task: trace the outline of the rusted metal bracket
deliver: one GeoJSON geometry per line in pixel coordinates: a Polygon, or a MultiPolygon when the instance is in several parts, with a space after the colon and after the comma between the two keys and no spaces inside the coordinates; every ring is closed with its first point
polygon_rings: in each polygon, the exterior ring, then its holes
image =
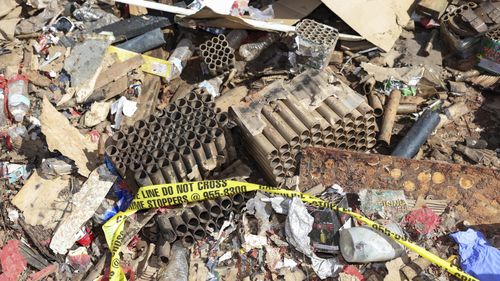
{"type": "Polygon", "coordinates": [[[406,195],[413,198],[433,196],[433,199],[446,199],[462,217],[472,223],[479,224],[498,223],[500,212],[499,204],[500,198],[500,171],[491,169],[429,161],[405,159],[382,155],[358,153],[342,150],[308,147],[303,150],[300,167],[300,185],[301,191],[306,191],[320,183],[327,187],[338,183],[346,192],[357,192],[362,189],[403,189],[406,195]]]}

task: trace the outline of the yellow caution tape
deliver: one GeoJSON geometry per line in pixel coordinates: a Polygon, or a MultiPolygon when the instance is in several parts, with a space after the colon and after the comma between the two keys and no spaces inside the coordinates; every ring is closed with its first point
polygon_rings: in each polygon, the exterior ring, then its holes
{"type": "Polygon", "coordinates": [[[133,201],[127,210],[116,215],[103,225],[103,229],[109,248],[112,253],[110,273],[110,281],[126,281],[126,277],[120,267],[120,249],[122,242],[125,221],[127,217],[139,210],[169,206],[192,202],[214,199],[225,196],[231,196],[239,193],[255,191],[260,191],[276,195],[281,195],[287,197],[298,197],[305,203],[322,208],[327,208],[350,215],[359,221],[379,231],[438,266],[446,270],[451,274],[461,280],[479,280],[469,275],[447,261],[419,246],[410,242],[404,237],[393,232],[381,225],[361,215],[350,210],[335,205],[322,199],[306,194],[300,192],[287,190],[250,183],[227,180],[207,180],[209,181],[189,182],[157,185],[141,187],[133,201]]]}
{"type": "Polygon", "coordinates": [[[172,63],[168,61],[161,59],[137,53],[127,50],[123,49],[113,46],[109,46],[107,52],[116,54],[120,61],[125,61],[137,55],[141,55],[144,62],[140,69],[145,72],[165,78],[169,80],[171,73],[172,67],[172,63]]]}

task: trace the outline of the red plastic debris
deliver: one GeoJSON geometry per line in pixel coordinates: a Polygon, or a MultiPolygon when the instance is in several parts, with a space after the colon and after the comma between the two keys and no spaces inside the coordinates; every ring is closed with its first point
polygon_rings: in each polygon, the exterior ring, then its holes
{"type": "Polygon", "coordinates": [[[48,266],[37,272],[31,274],[28,280],[29,281],[39,281],[48,276],[51,274],[55,273],[58,269],[58,266],[54,264],[52,264],[48,266]]]}
{"type": "Polygon", "coordinates": [[[358,269],[358,268],[352,265],[346,265],[345,267],[344,265],[343,272],[346,274],[353,276],[357,278],[361,281],[363,281],[365,280],[363,276],[359,270],[358,269]]]}
{"type": "Polygon", "coordinates": [[[427,207],[423,207],[423,208],[415,210],[409,213],[405,218],[403,223],[410,228],[414,230],[419,234],[428,234],[432,232],[437,228],[440,223],[440,219],[438,215],[431,209],[427,207]]]}
{"type": "Polygon", "coordinates": [[[89,135],[91,140],[93,143],[97,143],[99,141],[100,137],[100,133],[96,130],[90,130],[92,131],[88,132],[89,135]]]}
{"type": "Polygon", "coordinates": [[[86,246],[85,247],[90,245],[94,239],[94,235],[88,227],[85,227],[85,229],[82,234],[83,234],[82,237],[76,242],[82,246],[86,246]]]}
{"type": "Polygon", "coordinates": [[[19,275],[25,270],[27,266],[27,262],[20,252],[19,246],[21,241],[17,240],[10,240],[0,251],[0,261],[3,272],[0,276],[0,281],[15,281],[19,280],[19,275]]]}
{"type": "Polygon", "coordinates": [[[440,26],[438,22],[431,18],[423,17],[422,16],[420,23],[425,29],[430,29],[435,28],[440,26]]]}

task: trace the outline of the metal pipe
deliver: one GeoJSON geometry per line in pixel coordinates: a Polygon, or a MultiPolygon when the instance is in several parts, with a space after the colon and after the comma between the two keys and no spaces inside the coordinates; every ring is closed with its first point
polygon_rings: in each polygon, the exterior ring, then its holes
{"type": "Polygon", "coordinates": [[[156,221],[163,238],[169,243],[173,243],[177,238],[176,232],[170,221],[169,217],[165,214],[158,214],[156,217],[156,221]]]}
{"type": "Polygon", "coordinates": [[[379,135],[378,140],[385,145],[389,146],[392,134],[392,130],[395,120],[397,112],[397,108],[399,104],[401,96],[401,92],[398,90],[393,90],[387,101],[385,105],[384,114],[382,125],[379,135]]]}
{"type": "Polygon", "coordinates": [[[432,134],[433,130],[437,127],[440,121],[440,117],[438,111],[426,110],[409,131],[398,144],[394,150],[391,155],[393,156],[405,158],[409,159],[415,156],[418,152],[421,146],[427,141],[428,137],[432,134]]]}
{"type": "Polygon", "coordinates": [[[380,98],[376,93],[372,91],[367,95],[369,104],[373,109],[374,111],[374,115],[377,117],[381,117],[383,114],[383,106],[380,98]]]}
{"type": "Polygon", "coordinates": [[[192,230],[199,226],[200,224],[200,222],[197,217],[191,209],[185,209],[181,216],[186,225],[188,229],[188,230],[192,230]]]}
{"type": "Polygon", "coordinates": [[[222,209],[221,208],[217,203],[212,200],[206,200],[208,201],[203,201],[203,205],[207,210],[209,213],[211,218],[214,219],[218,218],[222,213],[222,209]]]}
{"type": "Polygon", "coordinates": [[[291,95],[289,95],[287,99],[282,102],[302,121],[306,127],[310,130],[311,134],[315,133],[321,129],[320,123],[316,120],[306,113],[308,111],[302,107],[300,102],[295,96],[291,95]]]}

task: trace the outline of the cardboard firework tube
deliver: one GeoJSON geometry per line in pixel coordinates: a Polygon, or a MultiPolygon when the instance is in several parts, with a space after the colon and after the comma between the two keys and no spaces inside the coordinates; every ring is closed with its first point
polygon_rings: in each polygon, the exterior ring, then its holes
{"type": "Polygon", "coordinates": [[[454,104],[444,110],[440,115],[440,120],[441,120],[437,127],[437,129],[438,129],[443,127],[464,115],[469,114],[470,110],[464,102],[461,102],[454,104]]]}
{"type": "Polygon", "coordinates": [[[196,161],[199,167],[204,167],[204,162],[207,160],[206,155],[201,142],[199,140],[195,140],[193,143],[191,148],[196,161]]]}
{"type": "Polygon", "coordinates": [[[169,160],[175,172],[176,176],[177,179],[182,180],[186,179],[187,172],[183,162],[179,153],[177,152],[172,152],[168,157],[169,160]]]}
{"type": "Polygon", "coordinates": [[[158,184],[162,184],[166,183],[166,180],[165,180],[159,167],[158,164],[154,163],[149,165],[148,165],[146,169],[147,172],[149,177],[153,183],[153,184],[157,185],[158,184]]]}
{"type": "Polygon", "coordinates": [[[352,116],[352,119],[353,121],[356,125],[360,124],[364,121],[365,117],[356,109],[355,109],[351,112],[352,116]]]}
{"type": "Polygon", "coordinates": [[[291,95],[289,95],[287,99],[282,102],[302,121],[306,127],[310,130],[311,134],[318,132],[321,128],[319,121],[315,119],[311,116],[306,113],[306,109],[301,108],[299,107],[300,103],[298,99],[291,95]]]}
{"type": "Polygon", "coordinates": [[[210,216],[212,219],[216,219],[217,218],[222,214],[222,210],[221,208],[215,201],[211,200],[206,200],[208,201],[203,201],[203,205],[207,210],[210,214],[210,216]]]}
{"type": "Polygon", "coordinates": [[[159,239],[156,249],[156,254],[161,262],[165,264],[168,264],[169,262],[170,250],[170,243],[166,240],[159,239]]]}
{"type": "Polygon", "coordinates": [[[215,139],[215,144],[218,152],[221,154],[225,151],[226,147],[226,142],[224,134],[224,130],[220,128],[216,128],[214,131],[214,133],[212,134],[215,139]]]}
{"type": "Polygon", "coordinates": [[[129,142],[129,145],[134,147],[138,146],[141,141],[141,140],[138,134],[134,133],[132,134],[127,137],[127,141],[129,142]]]}
{"type": "Polygon", "coordinates": [[[198,227],[192,230],[191,229],[191,233],[196,240],[202,240],[204,237],[205,239],[206,233],[202,226],[198,226],[198,227]]]}
{"type": "Polygon", "coordinates": [[[294,145],[299,143],[300,139],[299,135],[289,126],[285,120],[275,112],[273,110],[269,105],[263,107],[261,116],[263,119],[265,115],[265,117],[272,126],[276,129],[289,145],[294,145]]]}
{"type": "Polygon", "coordinates": [[[192,246],[195,242],[195,240],[191,233],[187,232],[182,238],[182,243],[184,247],[188,247],[192,246]]]}
{"type": "Polygon", "coordinates": [[[373,108],[375,117],[379,117],[382,116],[384,111],[383,108],[381,100],[378,95],[374,92],[371,92],[367,95],[368,99],[369,105],[373,108]]]}
{"type": "Polygon", "coordinates": [[[341,100],[344,97],[340,98],[329,97],[325,99],[324,103],[334,111],[340,118],[344,118],[351,119],[351,110],[344,105],[341,100]]]}
{"type": "Polygon", "coordinates": [[[277,103],[278,109],[278,113],[293,130],[299,135],[301,140],[305,139],[305,138],[309,137],[310,133],[309,129],[300,120],[286,105],[283,101],[278,101],[277,103]]]}
{"type": "Polygon", "coordinates": [[[192,207],[192,210],[195,215],[196,215],[201,224],[207,224],[210,219],[210,214],[208,210],[200,204],[197,204],[192,207]]]}
{"type": "Polygon", "coordinates": [[[397,114],[408,114],[418,112],[418,108],[416,104],[399,104],[398,108],[397,109],[397,114]]]}
{"type": "Polygon", "coordinates": [[[113,133],[112,139],[114,144],[115,144],[119,141],[123,139],[124,140],[126,140],[126,137],[124,133],[120,131],[119,131],[114,134],[113,133]]]}
{"type": "Polygon", "coordinates": [[[152,181],[151,180],[147,174],[146,171],[142,170],[143,171],[139,171],[134,174],[134,177],[136,181],[139,186],[140,187],[144,186],[148,186],[153,185],[152,181]]]}
{"type": "Polygon", "coordinates": [[[387,146],[390,144],[391,137],[392,135],[392,131],[397,113],[397,109],[401,98],[401,92],[398,90],[393,90],[387,101],[385,105],[384,112],[383,120],[381,128],[378,139],[380,142],[387,146]]]}
{"type": "Polygon", "coordinates": [[[261,115],[262,119],[266,125],[263,129],[262,133],[269,141],[269,142],[273,144],[273,146],[277,148],[280,153],[282,153],[288,151],[290,147],[288,143],[281,135],[269,122],[265,117],[261,115]]]}
{"type": "Polygon", "coordinates": [[[188,228],[190,230],[194,229],[200,225],[200,221],[191,209],[186,209],[182,214],[181,216],[184,222],[188,228]]]}
{"type": "Polygon", "coordinates": [[[234,194],[232,197],[233,207],[233,211],[237,212],[241,210],[245,205],[245,199],[243,195],[241,194],[234,194]]]}
{"type": "Polygon", "coordinates": [[[146,128],[146,122],[142,120],[140,120],[134,123],[134,128],[136,132],[139,132],[141,129],[146,128]]]}
{"type": "Polygon", "coordinates": [[[232,206],[232,202],[231,198],[227,196],[222,196],[224,197],[220,197],[216,199],[215,198],[215,202],[219,205],[223,212],[228,211],[230,210],[232,206]]]}
{"type": "Polygon", "coordinates": [[[211,136],[205,135],[201,140],[202,145],[207,159],[211,159],[216,158],[218,154],[216,146],[214,141],[211,136]]]}
{"type": "Polygon", "coordinates": [[[323,103],[315,110],[332,126],[338,126],[340,123],[342,118],[337,115],[332,109],[323,103]]]}
{"type": "Polygon", "coordinates": [[[163,238],[168,242],[170,243],[174,242],[177,238],[177,235],[175,230],[170,221],[169,217],[164,214],[161,214],[157,215],[156,219],[158,226],[163,238]]]}

